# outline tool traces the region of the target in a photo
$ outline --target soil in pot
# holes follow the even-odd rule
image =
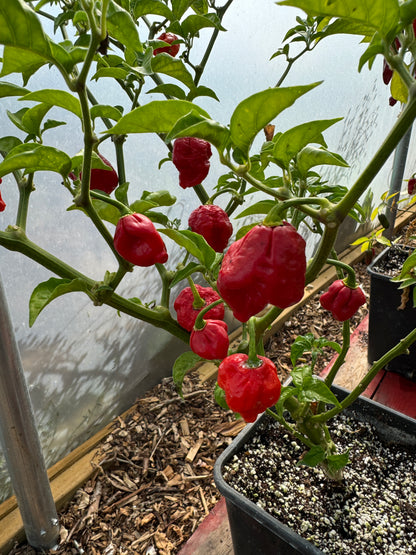
[[[346,467],[344,481],[339,483],[328,480],[320,469],[296,465],[305,447],[270,418],[264,419],[255,435],[245,444],[244,449],[224,466],[224,479],[229,485],[327,554],[361,555],[365,554],[390,555],[408,555],[416,552],[415,520],[416,516],[416,479],[415,447],[404,447],[383,442],[370,424],[361,422],[348,415],[336,417],[331,425],[332,433],[340,452],[350,449],[351,464]]]

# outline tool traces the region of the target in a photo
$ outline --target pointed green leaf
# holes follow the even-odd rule
[[[322,148],[317,148],[309,146],[305,146],[299,153],[296,160],[296,164],[299,172],[305,178],[310,168],[322,165],[334,165],[344,167],[349,167],[348,163],[339,155]]]
[[[289,87],[285,88],[272,88],[262,91],[251,96],[242,101],[237,107],[231,117],[230,123],[231,139],[234,145],[241,150],[243,154],[247,156],[251,145],[256,135],[281,112],[293,104],[302,95],[319,85],[321,83],[314,83],[310,85]]]
[[[186,352],[181,354],[175,361],[172,372],[173,382],[179,395],[183,398],[182,390],[182,386],[185,375],[194,368],[197,364],[203,360],[196,354],[191,351]]]
[[[267,214],[276,205],[276,201],[271,199],[266,199],[253,204],[237,215],[236,218],[237,219],[251,215],[256,214]]]
[[[193,0],[172,0],[172,8],[173,14],[175,19],[180,20],[186,11],[192,4]]]
[[[170,282],[169,287],[170,288],[174,287],[176,284],[190,276],[197,271],[201,269],[201,265],[195,262],[190,262],[182,269],[178,271],[175,275],[174,279]]]
[[[100,199],[93,198],[92,203],[96,211],[100,218],[116,226],[121,215],[119,210],[115,206],[104,201]]]
[[[136,25],[128,11],[125,10],[114,1],[110,0],[109,6],[107,12],[107,24],[109,35],[123,44],[127,45],[134,50],[141,53],[143,50]]]
[[[291,159],[295,157],[301,149],[311,143],[316,143],[326,147],[326,144],[322,132],[344,118],[337,118],[328,120],[317,120],[301,124],[281,134],[277,139],[275,143],[273,155],[277,159],[287,168]]]
[[[328,455],[327,460],[328,467],[331,473],[335,473],[345,467],[350,462],[349,457],[349,450],[345,451],[347,452],[334,455]]]
[[[177,85],[168,83],[166,84],[159,85],[148,91],[147,90],[147,94],[153,94],[158,93],[172,97],[181,100],[186,100],[186,93]]]
[[[22,119],[28,108],[26,107],[14,113],[10,112],[11,111],[6,110],[7,115],[13,124],[21,130],[25,132],[26,133],[28,133],[28,131],[25,127],[22,121]]]
[[[79,291],[87,292],[87,286],[83,279],[77,278],[73,280],[56,278],[50,278],[48,281],[40,283],[32,292],[29,302],[29,326],[32,327],[40,313],[51,301],[60,296],[70,292]]]
[[[36,143],[27,143],[19,145],[12,149],[4,160],[0,164],[0,177],[19,169],[24,169],[26,173],[31,173],[37,171],[53,171],[63,175],[67,175],[71,168],[71,159],[67,154],[53,147],[40,145]]]
[[[213,27],[218,27],[218,24],[210,18],[202,15],[191,15],[184,19],[181,24],[184,36],[194,36],[198,33],[200,29],[204,28]]]
[[[5,156],[11,151],[11,150],[17,146],[22,144],[22,142],[19,138],[12,136],[7,136],[0,138],[0,151],[4,157]]]
[[[0,81],[0,98],[4,97],[17,96],[21,96],[29,93],[30,91],[24,88],[9,82],[4,81]]]
[[[407,103],[408,97],[408,90],[405,84],[398,73],[394,70],[391,81],[390,88],[391,92],[391,96],[395,99],[404,104]]]
[[[391,30],[396,28],[396,24],[399,19],[399,0],[298,0],[280,0],[278,4],[296,7],[305,11],[308,15],[317,16],[327,16],[335,18],[341,18],[361,23],[369,26],[375,29],[384,37],[388,36]]]
[[[82,117],[80,102],[76,97],[64,90],[44,89],[43,90],[35,91],[24,96],[19,100],[30,101],[44,102],[44,103],[60,107],[73,113],[81,119]]]
[[[172,206],[177,201],[176,197],[171,194],[168,190],[161,190],[152,192],[144,191],[141,199],[154,203],[158,206]]]
[[[190,101],[199,96],[205,96],[213,98],[218,101],[220,101],[219,100],[216,94],[213,90],[208,87],[204,86],[199,86],[191,89],[186,98]]]
[[[302,402],[324,402],[339,407],[340,403],[334,394],[326,384],[319,378],[315,374],[304,379],[299,395],[299,400]]]
[[[169,20],[174,19],[172,11],[160,0],[142,0],[135,2],[133,10],[134,16],[137,19],[145,15],[150,14],[159,15]]]
[[[314,467],[316,466],[325,460],[325,451],[322,446],[314,445],[307,453],[303,455],[301,459],[297,462],[297,466],[301,465],[305,465],[310,467]]]
[[[135,212],[138,213],[143,213],[152,208],[154,208],[158,206],[158,204],[154,202],[146,200],[136,200],[130,205],[130,209]]]
[[[96,105],[92,106],[90,110],[91,118],[94,119],[98,117],[103,118],[114,119],[112,120],[118,121],[122,117],[122,113],[116,107],[107,105]]]
[[[225,392],[216,382],[214,390],[214,399],[217,404],[222,408],[225,410],[230,410],[226,401]]]
[[[208,244],[202,236],[198,234],[188,230],[160,229],[159,231],[169,237],[179,245],[185,248],[193,256],[208,268],[213,264],[216,258],[216,253]]]
[[[98,69],[91,78],[93,80],[97,80],[101,78],[107,77],[116,79],[125,80],[131,71],[123,68],[115,67],[103,67]]]
[[[229,141],[230,133],[228,129],[217,122],[207,118],[195,111],[193,111],[178,120],[166,137],[164,141],[168,142],[178,137],[197,137],[206,140],[215,146],[219,151],[223,151],[226,147]]]
[[[181,59],[175,58],[164,52],[163,52],[154,57],[152,64],[152,68],[155,73],[161,73],[176,79],[184,84],[189,88],[194,87],[194,82],[192,76]]]
[[[33,134],[37,137],[41,137],[41,124],[43,119],[47,112],[51,109],[51,105],[41,103],[27,110],[22,117],[22,122],[29,134]]]
[[[163,100],[161,101],[153,101],[137,108],[122,117],[117,124],[105,133],[118,134],[141,133],[168,133],[177,121],[192,110],[194,110],[208,118],[210,117],[205,111],[188,101],[176,100]]]

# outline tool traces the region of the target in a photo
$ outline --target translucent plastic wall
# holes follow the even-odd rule
[[[82,293],[71,293],[55,300],[43,311],[32,329],[28,325],[28,303],[31,292],[38,283],[52,277],[50,273],[19,254],[0,249],[0,267],[39,428],[47,466],[51,465],[132,404],[137,397],[170,373],[173,360],[187,347],[164,332],[134,320],[107,307],[97,307]],[[372,72],[365,67],[359,75],[357,69],[361,46],[357,37],[346,36],[326,39],[293,67],[285,85],[304,84],[324,80],[323,84],[301,98],[275,121],[277,132],[308,120],[344,116],[343,120],[325,133],[329,149],[339,153],[350,163],[350,169],[337,168],[326,173],[330,182],[350,185],[369,160],[397,116],[400,105],[388,106],[389,92],[381,80],[381,63],[378,59]],[[213,118],[226,124],[237,103],[249,95],[276,84],[285,67],[283,57],[269,58],[280,46],[287,29],[295,24],[295,15],[303,15],[300,11],[279,7],[271,0],[236,0],[227,13],[223,24],[228,32],[220,34],[201,83],[215,89],[221,103],[209,98],[197,99]],[[44,173],[36,177],[36,192],[32,195],[27,231],[30,238],[96,280],[103,279],[104,272],[116,270],[116,261],[80,211],[65,212],[71,204],[71,196],[63,189],[58,174]],[[130,136],[124,146],[130,190],[139,198],[142,190],[167,189],[179,199],[168,216],[186,221],[197,200],[192,191],[179,189],[177,171],[170,162],[158,167],[159,161],[167,155],[166,147],[158,137],[147,134]],[[135,268],[122,287],[123,292],[147,302],[157,298],[158,274],[152,269]],[[78,122],[74,121],[49,132],[49,139],[72,156],[83,147]],[[103,78],[92,89],[101,104],[119,104],[123,102],[118,87]],[[9,176],[2,183],[3,197],[7,199],[8,210],[0,214],[1,229],[14,222],[7,219],[15,212],[17,200],[15,184]],[[30,90],[62,87],[62,81],[45,66],[27,83]],[[6,115],[6,109],[15,112],[21,107],[17,100],[0,99],[2,134],[17,134]],[[391,167],[391,159],[374,181],[374,201],[376,205],[382,192],[388,189]],[[209,176],[205,183],[209,191],[223,172],[214,152]],[[0,499],[8,496],[7,471],[0,466]],[[175,266],[179,259],[179,247],[168,241],[169,265]],[[115,164],[111,141],[107,141],[101,148],[102,154]],[[51,119],[69,119],[55,108],[48,114]],[[209,36],[209,31],[201,30],[201,54]],[[411,144],[408,167],[410,171],[415,158]],[[264,138],[259,137],[257,147]]]

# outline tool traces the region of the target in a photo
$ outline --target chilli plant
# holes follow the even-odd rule
[[[218,366],[217,401],[250,422],[266,410],[308,447],[301,462],[322,467],[331,478],[340,479],[349,454],[338,453],[327,429],[327,421],[355,401],[386,362],[405,351],[416,338],[416,330],[373,365],[357,387],[340,403],[329,388],[349,349],[350,318],[366,300],[351,268],[337,259],[334,245],[340,225],[348,215],[359,220],[364,212],[359,200],[369,192],[372,181],[416,118],[415,37],[416,0],[284,0],[277,3],[302,9],[305,13],[286,34],[282,47],[270,56],[280,58],[286,66],[281,78],[237,104],[228,122],[216,122],[197,102],[202,95],[217,99],[216,93],[201,81],[232,0],[219,4],[215,0],[0,0],[0,42],[3,46],[0,96],[19,98],[23,107],[9,117],[18,129],[17,136],[0,137],[0,178],[12,173],[18,187],[19,199],[15,216],[8,209],[8,185],[2,187],[0,245],[23,254],[50,271],[54,276],[36,287],[30,299],[30,325],[52,300],[71,291],[87,295],[95,305],[104,305],[170,332],[191,347],[174,363],[173,378],[180,393],[185,374],[201,360],[213,360]],[[388,82],[392,98],[404,104],[400,115],[361,175],[347,188],[324,180],[316,170],[327,165],[348,166],[340,155],[328,149],[323,133],[342,118],[311,120],[280,132],[276,116],[321,84],[317,82],[285,87],[284,80],[293,65],[328,36],[341,33],[362,36],[363,52],[357,63],[359,71],[381,57],[391,73]],[[97,281],[55,256],[31,240],[27,228],[29,201],[44,172],[53,172],[70,205],[88,217],[113,254],[118,268]],[[281,388],[276,367],[264,354],[263,335],[282,310],[300,301],[306,287],[328,263],[337,267],[337,279],[321,298],[322,310],[328,309],[344,330],[342,345],[309,336],[299,337],[292,346],[292,384]],[[176,200],[163,186],[132,199],[128,184],[136,177],[126,175],[123,152],[126,137],[134,133],[154,133],[160,137],[161,161],[174,164],[178,172],[178,184],[195,204],[188,222],[171,221],[166,213]],[[83,135],[82,151],[72,157],[48,140],[48,130],[65,122],[45,119],[52,106],[75,118]],[[120,282],[137,267],[155,267],[160,281],[159,302],[124,297],[119,291]],[[111,105],[101,104],[91,91],[91,81],[113,79],[124,99]],[[31,77],[46,64],[60,75],[62,88],[30,90]],[[314,363],[325,345],[334,349],[338,357],[324,381],[315,376]],[[241,344],[231,349],[224,317],[228,309],[243,325]],[[225,170],[213,189],[205,187],[214,150]],[[202,29],[211,34],[205,51],[199,60],[194,47]],[[108,161],[99,153],[102,142],[113,141],[116,161]],[[304,235],[316,237],[315,255],[307,261]],[[151,81],[159,100],[147,101],[142,88]],[[169,244],[184,253],[179,264],[169,261]],[[45,22],[54,26],[54,39],[47,35]],[[264,133],[264,140],[258,152],[253,147]],[[311,353],[311,363],[304,363],[304,352]]]

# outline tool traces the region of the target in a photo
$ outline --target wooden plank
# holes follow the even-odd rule
[[[416,418],[416,383],[410,381],[404,377],[394,372],[386,372],[382,382],[376,391],[373,400],[400,412],[412,418]]]

